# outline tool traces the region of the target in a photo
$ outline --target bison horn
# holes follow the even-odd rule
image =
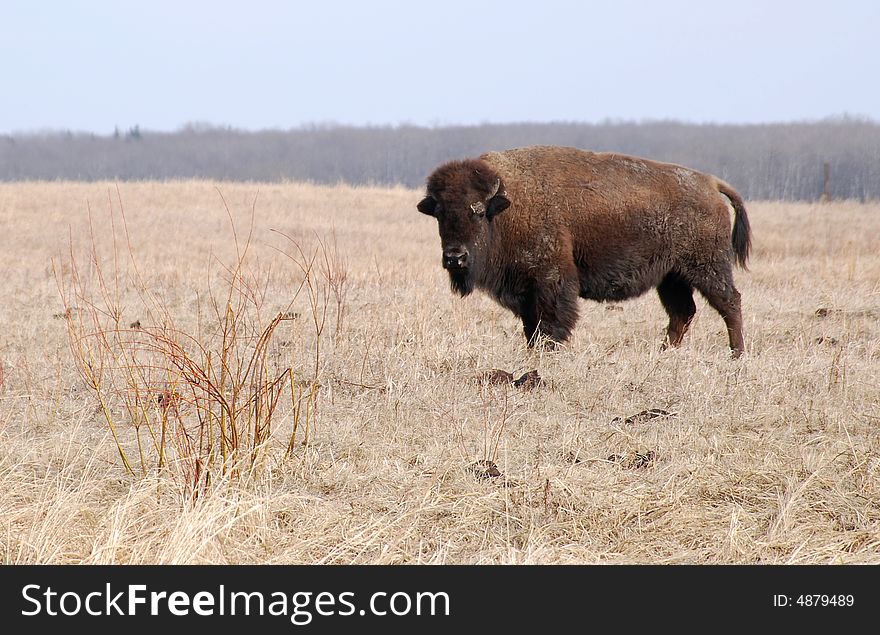
[[[498,192],[500,187],[500,182],[501,184],[500,178],[495,180],[495,182],[492,190],[488,198],[490,199],[494,197]]]

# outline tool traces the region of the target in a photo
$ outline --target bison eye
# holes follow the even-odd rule
[[[476,217],[481,218],[485,215],[486,209],[484,203],[480,201],[470,204],[471,211]]]

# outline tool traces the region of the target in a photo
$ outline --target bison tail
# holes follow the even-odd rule
[[[732,244],[737,264],[747,271],[747,262],[751,246],[751,230],[743,199],[731,186],[720,179],[716,179],[716,186],[719,192],[729,199],[734,209],[735,217],[732,234]]]

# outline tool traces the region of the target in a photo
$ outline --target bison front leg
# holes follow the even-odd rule
[[[536,304],[534,296],[530,294],[521,298],[520,305],[518,313],[523,323],[523,331],[529,347],[533,347],[536,341],[538,334],[538,318]]]
[[[552,347],[568,340],[578,318],[578,282],[576,278],[562,280],[562,284],[543,287],[536,285],[521,299],[520,314],[523,324],[523,330],[529,347],[534,347],[537,343],[546,342]]]

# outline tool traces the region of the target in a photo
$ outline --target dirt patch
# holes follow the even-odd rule
[[[494,369],[477,374],[474,379],[480,383],[492,385],[505,385],[509,384],[524,390],[530,390],[540,386],[546,385],[546,383],[540,376],[537,370],[528,371],[517,378],[511,373],[500,369]]]
[[[669,418],[677,416],[677,413],[671,412],[663,409],[655,408],[650,408],[625,418],[617,417],[612,420],[611,424],[618,424],[633,425],[647,422],[649,420],[661,417],[665,418]]]
[[[635,452],[625,456],[616,454],[610,455],[607,460],[627,469],[643,469],[653,466],[657,458],[656,452],[652,450],[643,453]]]
[[[466,467],[467,471],[474,475],[479,480],[489,480],[498,478],[503,476],[503,475],[494,462],[486,459],[482,459]]]

